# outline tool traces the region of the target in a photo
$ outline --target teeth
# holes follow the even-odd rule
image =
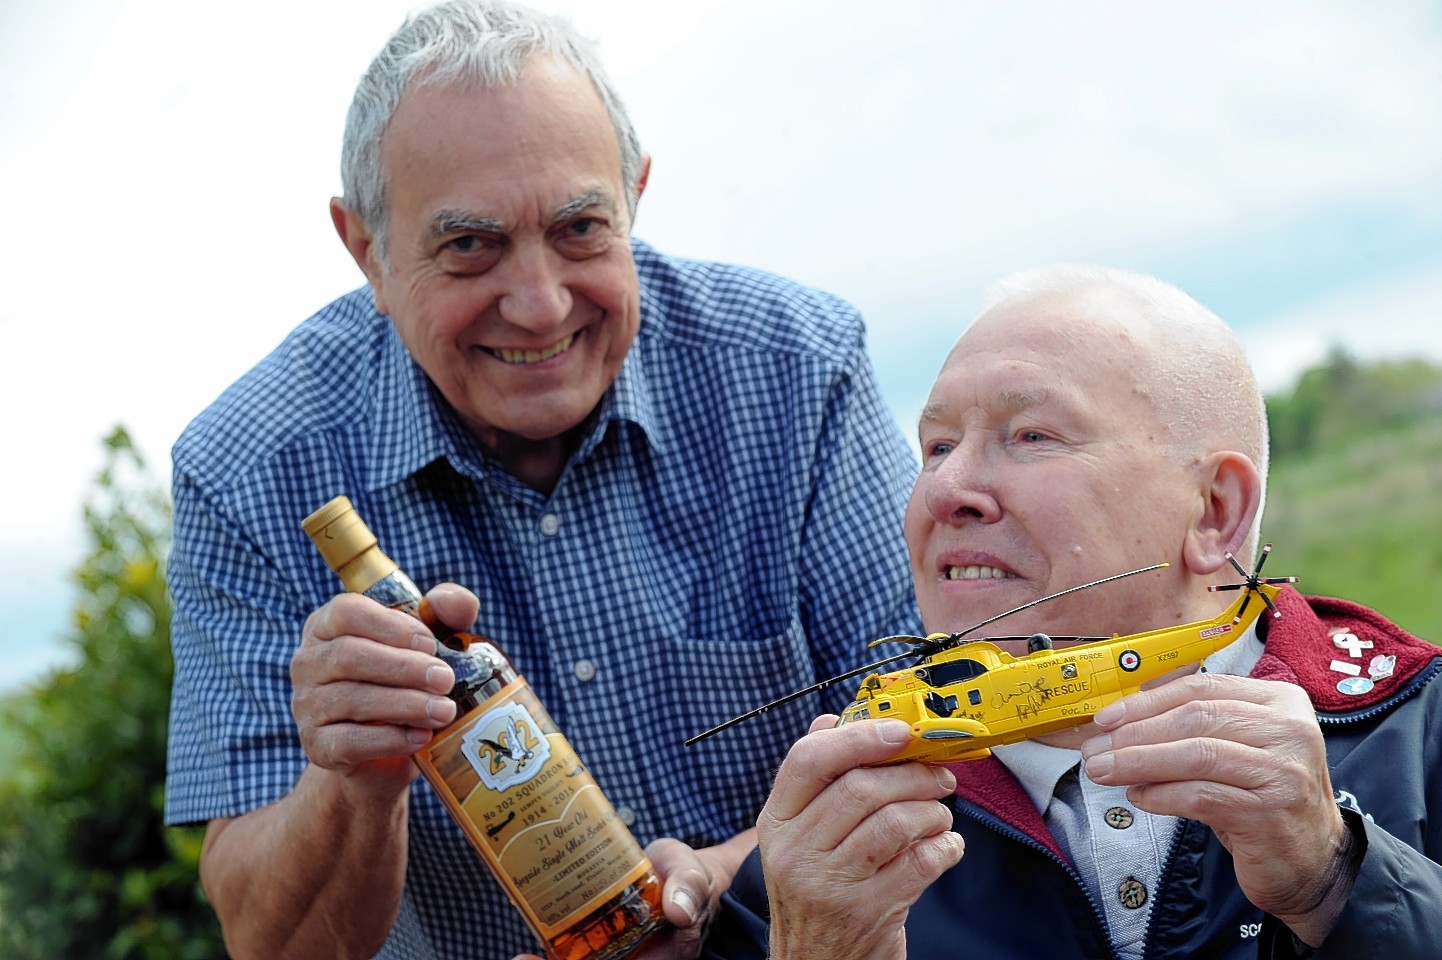
[[[969,565],[965,566],[949,566],[946,572],[946,579],[951,580],[1006,579],[1010,578],[1010,574],[996,567],[979,565]]]
[[[550,346],[542,349],[527,349],[495,348],[488,351],[509,364],[521,365],[538,363],[556,356],[566,351],[573,343],[576,335],[572,334]]]

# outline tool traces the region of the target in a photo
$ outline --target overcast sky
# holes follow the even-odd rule
[[[824,0],[553,0],[598,41],[654,166],[635,232],[669,253],[750,263],[838,293],[864,309],[883,390],[908,432],[946,349],[973,314],[984,285],[1010,270],[1059,260],[1099,262],[1153,273],[1182,286],[1239,328],[1264,387],[1276,391],[1338,343],[1362,357],[1442,354],[1442,7],[1431,1],[1123,3]],[[332,232],[325,204],[339,190],[338,153],[344,115],[359,73],[413,4],[380,0],[265,0],[223,5],[160,0],[15,0],[0,5],[0,271],[0,326],[7,342],[0,393],[12,436],[0,481],[0,691],[51,665],[72,598],[67,575],[81,557],[80,501],[99,463],[100,438],[119,422],[131,429],[159,477],[169,477],[168,449],[186,422],[308,314],[363,280]]]

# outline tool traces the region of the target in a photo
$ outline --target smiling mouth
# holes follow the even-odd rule
[[[1014,579],[1014,575],[997,567],[982,565],[966,565],[962,566],[948,566],[945,572],[945,580],[965,580]]]
[[[481,349],[507,364],[516,365],[529,365],[543,362],[559,355],[568,350],[574,342],[576,335],[573,333],[547,347],[536,349],[491,348],[486,346]]]

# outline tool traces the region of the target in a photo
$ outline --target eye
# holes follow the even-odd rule
[[[584,259],[604,252],[613,237],[608,223],[604,218],[593,216],[579,216],[559,225],[553,235],[558,250],[571,259]]]
[[[1050,439],[1048,435],[1038,430],[1024,430],[1019,435],[1019,439],[1024,443],[1037,443]]]
[[[952,441],[939,440],[921,444],[924,457],[927,462],[944,458],[956,447]]]
[[[485,234],[461,234],[446,240],[440,248],[439,263],[446,272],[456,275],[475,275],[487,271],[500,257],[504,244],[503,238]]]

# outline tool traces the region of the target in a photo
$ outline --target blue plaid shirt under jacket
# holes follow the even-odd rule
[[[173,640],[175,659],[166,818],[176,824],[240,815],[285,796],[306,764],[289,706],[289,664],[306,616],[341,590],[299,522],[339,493],[349,496],[386,551],[423,590],[447,581],[465,585],[481,598],[476,631],[495,639],[525,675],[642,844],[669,835],[699,847],[721,841],[754,824],[775,768],[813,715],[843,705],[855,689],[843,683],[686,748],[684,739],[777,696],[864,663],[869,639],[919,630],[901,532],[903,507],[915,470],[914,457],[876,388],[857,311],[834,297],[749,269],[667,258],[633,241],[641,283],[640,332],[593,425],[549,497],[527,487],[492,463],[410,358],[366,287],[341,298],[311,317],[191,424],[174,447]],[[382,957],[508,958],[535,943],[425,782],[417,779],[410,804],[409,863],[403,905]]]

